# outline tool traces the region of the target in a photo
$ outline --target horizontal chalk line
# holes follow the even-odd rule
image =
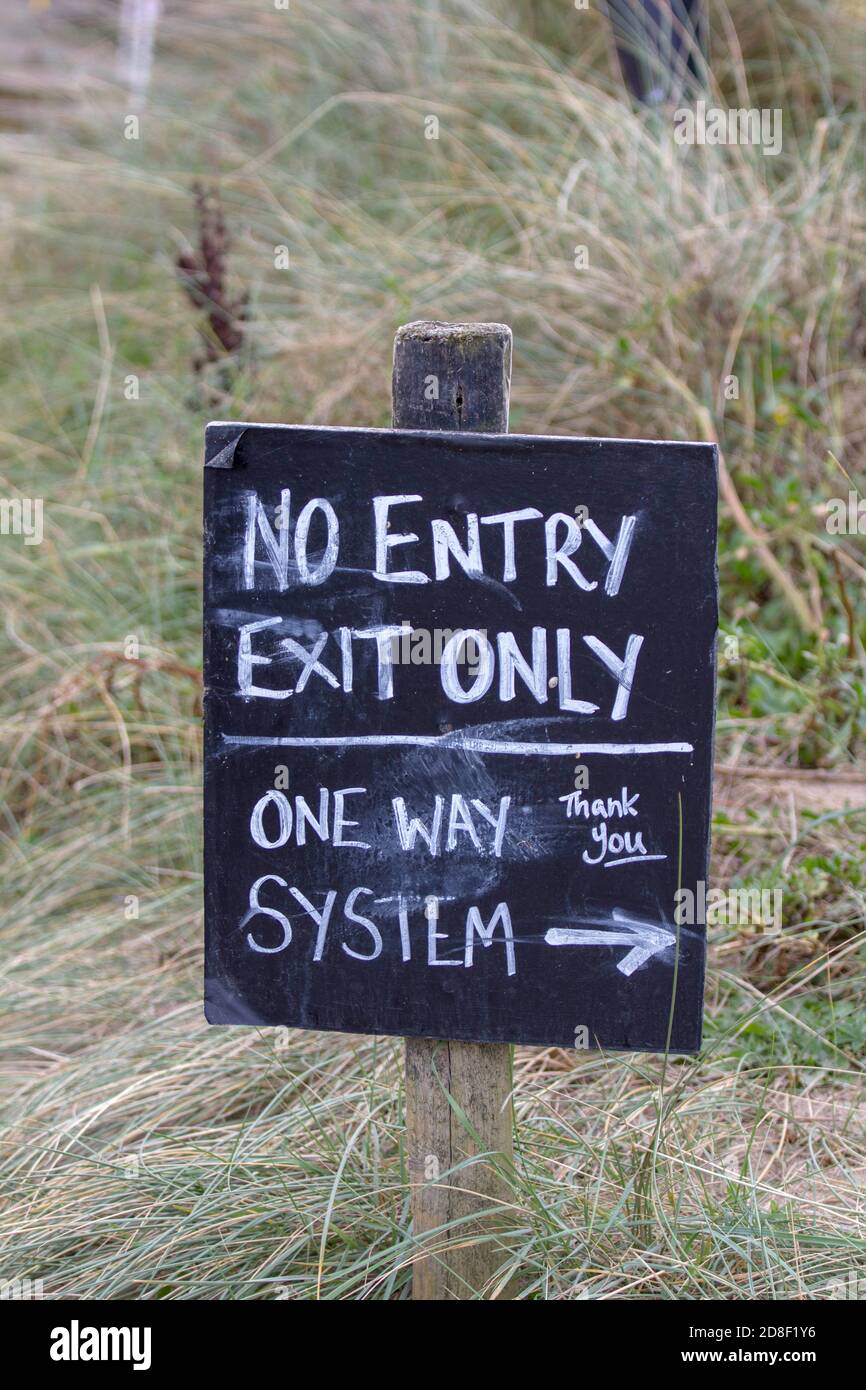
[[[433,735],[356,735],[325,737],[270,737],[223,734],[225,743],[242,746],[266,746],[326,748],[331,747],[381,747],[414,746],[492,754],[548,756],[581,756],[594,754],[620,756],[674,753],[689,754],[694,751],[693,745],[685,742],[643,743],[583,743],[527,742],[508,740],[492,740],[457,734]]]
[[[612,867],[618,867],[627,864],[663,860],[667,859],[667,855],[663,854],[640,854],[638,855],[606,861],[603,866],[606,870]]]

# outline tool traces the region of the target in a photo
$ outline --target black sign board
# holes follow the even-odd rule
[[[717,615],[715,447],[703,444],[220,424],[207,430],[205,481],[205,792],[206,1014],[210,1023],[268,1025],[501,1042],[689,1052],[700,1046],[705,942],[700,910],[708,865]]]

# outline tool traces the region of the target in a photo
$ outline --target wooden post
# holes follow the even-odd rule
[[[512,1162],[511,1046],[411,1038],[406,1040],[406,1100],[408,1155],[414,1232],[417,1237],[508,1198],[502,1171]],[[502,433],[507,432],[511,365],[511,330],[503,324],[415,322],[399,328],[395,339],[392,392],[394,428]],[[503,1261],[502,1251],[495,1238],[419,1259],[414,1266],[413,1296],[414,1300],[467,1299],[489,1296]],[[495,1233],[495,1221],[467,1224],[430,1242],[435,1246],[444,1246]],[[477,1152],[499,1154],[499,1163],[477,1162],[448,1177],[449,1170]]]

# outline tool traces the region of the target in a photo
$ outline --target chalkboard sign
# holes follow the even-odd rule
[[[699,444],[216,423],[207,429],[204,508],[206,1017],[213,1024],[267,1025],[500,1042],[690,1052],[700,1046],[705,928],[682,904],[701,901],[708,865],[717,615],[715,447]]]

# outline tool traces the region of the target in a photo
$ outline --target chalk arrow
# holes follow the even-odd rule
[[[596,930],[585,928],[550,928],[545,935],[546,944],[559,946],[564,945],[586,946],[593,945],[627,945],[632,948],[616,966],[627,977],[655,955],[675,944],[677,936],[657,924],[630,917],[620,909],[613,909],[612,918],[622,929],[618,930]]]

